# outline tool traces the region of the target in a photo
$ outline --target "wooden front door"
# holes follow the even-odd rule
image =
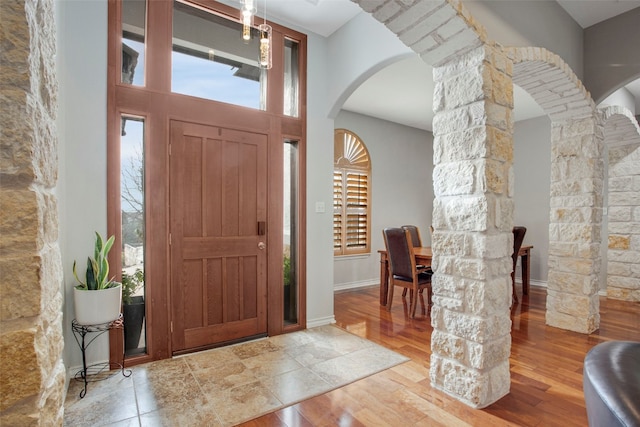
[[[174,354],[267,334],[266,242],[267,204],[267,135],[171,120],[170,169],[170,242],[172,326],[172,348]]]

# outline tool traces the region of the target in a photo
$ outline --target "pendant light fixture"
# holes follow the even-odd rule
[[[250,41],[251,37],[251,29],[253,22],[253,18],[257,10],[255,6],[254,0],[241,0],[242,4],[241,13],[241,18],[243,27],[242,30],[242,37],[245,42]]]
[[[266,23],[267,9],[267,0],[264,0],[264,19],[263,24],[258,25],[259,37],[260,35],[259,58],[259,64],[260,68],[265,69],[272,69],[271,41],[272,43],[272,27]]]

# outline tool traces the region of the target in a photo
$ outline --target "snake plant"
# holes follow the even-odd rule
[[[83,290],[101,290],[117,286],[119,283],[108,277],[109,273],[109,263],[107,257],[116,237],[112,236],[105,242],[100,234],[96,232],[96,236],[94,253],[94,257],[88,257],[87,262],[87,267],[84,281],[80,279],[77,273],[75,260],[73,266],[73,274],[75,278],[79,283],[75,288]]]

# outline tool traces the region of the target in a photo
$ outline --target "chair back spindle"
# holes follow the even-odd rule
[[[408,230],[410,234],[411,240],[413,247],[421,247],[422,245],[421,239],[418,227],[413,225],[403,225],[401,228],[404,230]]]

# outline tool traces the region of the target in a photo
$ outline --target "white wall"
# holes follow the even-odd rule
[[[334,284],[336,289],[343,289],[379,283],[379,257],[377,250],[385,248],[381,230],[386,227],[395,227],[407,224],[417,225],[420,229],[423,245],[430,245],[430,230],[434,196],[432,179],[433,163],[433,138],[430,132],[342,110],[335,120],[335,127],[348,129],[358,135],[366,145],[370,155],[372,166],[371,255],[336,257],[334,263]]]
[[[547,282],[548,272],[550,197],[551,143],[550,136],[551,122],[547,116],[540,117],[515,123],[514,138],[514,172],[515,176],[514,199],[515,204],[514,225],[526,226],[527,230],[523,244],[535,246],[531,252],[531,264],[530,277],[532,282]],[[518,278],[521,270],[519,259],[516,273]],[[518,286],[518,292],[522,291]]]
[[[312,34],[308,36],[307,143],[307,327],[325,324],[333,321],[333,261],[332,220],[331,208],[333,201],[333,120],[328,118],[329,107],[326,95],[329,87],[328,68],[331,64],[326,61],[327,53],[327,44],[324,38]],[[316,202],[323,202],[326,208],[324,213],[315,213]]]
[[[329,116],[335,117],[346,100],[361,83],[381,69],[390,64],[401,59],[416,55],[413,51],[405,45],[389,30],[371,15],[367,13],[361,13],[331,35],[328,39],[327,61],[330,61],[329,74],[330,84],[328,88]]]
[[[625,107],[631,111],[633,115],[636,115],[636,104],[640,102],[640,99],[636,100],[632,93],[624,87],[622,87],[607,97],[602,101],[598,105],[598,107],[610,106],[614,106],[616,105]]]
[[[504,46],[522,47],[527,46],[546,48],[562,57],[581,80],[583,76],[583,30],[557,2],[553,1],[468,1],[462,2],[475,19],[484,26],[490,39],[498,42]]]
[[[107,1],[73,1],[57,0],[56,7],[62,20],[58,28],[58,55],[59,105],[58,126],[60,170],[57,193],[59,198],[60,242],[64,276],[64,331],[65,343],[64,358],[67,367],[81,366],[81,354],[72,336],[70,325],[74,317],[72,290],[75,284],[72,272],[72,262],[76,259],[83,270],[86,258],[93,253],[95,230],[106,235],[106,101],[107,63]],[[92,345],[88,354],[90,360],[108,360],[108,346],[106,336]]]

